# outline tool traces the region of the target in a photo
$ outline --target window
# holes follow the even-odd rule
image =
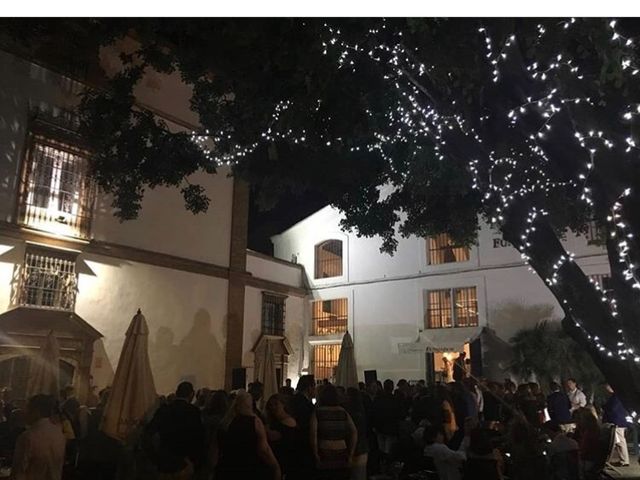
[[[314,373],[316,380],[330,379],[333,380],[335,376],[335,372],[338,362],[341,345],[339,344],[330,344],[326,345],[314,345]]]
[[[74,309],[77,290],[77,276],[75,270],[75,256],[71,253],[28,247],[21,273],[20,279],[19,304],[22,305],[72,311]]]
[[[476,287],[466,287],[460,288],[437,290],[432,290],[427,292],[427,313],[426,317],[427,328],[473,327],[478,326],[478,315]]]
[[[428,264],[433,265],[460,262],[464,262],[470,260],[470,250],[468,247],[456,245],[448,234],[443,233],[433,236],[429,236],[427,239],[427,252]]]
[[[315,267],[314,278],[317,279],[342,276],[343,272],[343,264],[342,260],[343,256],[342,245],[342,241],[338,240],[327,240],[315,246]]]
[[[92,184],[88,176],[87,153],[64,144],[55,142],[38,135],[35,135],[24,165],[22,196],[20,208],[20,220],[23,225],[59,234],[85,238],[89,236],[91,213],[93,206],[93,191]]]
[[[584,234],[588,245],[600,245],[604,243],[605,236],[605,232],[592,220],[586,224],[586,230]]]
[[[262,293],[262,333],[268,335],[273,335],[284,336],[285,303],[286,297],[267,293]]]
[[[318,336],[342,333],[347,332],[347,322],[348,318],[347,305],[347,298],[341,299],[314,301],[312,307],[312,314],[313,334]]]

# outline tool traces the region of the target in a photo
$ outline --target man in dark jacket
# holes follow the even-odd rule
[[[550,385],[551,394],[547,398],[547,408],[550,420],[551,421],[559,425],[562,429],[564,425],[571,423],[572,419],[571,412],[571,404],[567,395],[561,391],[561,386],[555,382],[551,382]]]
[[[146,428],[147,435],[153,436],[157,435],[159,444],[155,454],[155,462],[160,474],[173,475],[181,475],[188,478],[203,465],[205,457],[205,433],[199,409],[191,403],[194,397],[194,388],[190,382],[182,382],[177,387],[175,400],[160,407]]]
[[[615,442],[611,454],[610,459],[615,466],[629,466],[629,457],[625,433],[628,426],[627,418],[628,414],[621,402],[619,398],[615,393],[611,386],[607,384],[605,388],[610,395],[603,407],[603,422],[616,425],[615,438]]]
[[[310,477],[314,470],[315,459],[312,452],[310,440],[310,420],[315,408],[312,400],[315,396],[315,379],[313,375],[302,375],[298,381],[296,388],[296,394],[290,399],[289,406],[291,414],[296,421],[300,434],[301,441],[300,450],[302,457],[300,460],[301,467],[305,475]]]
[[[402,401],[398,396],[394,395],[394,384],[392,380],[388,379],[384,381],[382,393],[373,402],[372,422],[377,435],[378,446],[383,458],[383,461],[388,460],[398,440],[399,430],[399,424],[403,417],[403,408]]]

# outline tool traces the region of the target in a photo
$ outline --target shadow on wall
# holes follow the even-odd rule
[[[555,306],[548,304],[535,304],[529,305],[517,302],[505,302],[497,305],[490,312],[490,326],[485,330],[486,334],[483,337],[483,377],[498,381],[510,376],[508,370],[510,364],[512,360],[512,354],[510,340],[519,330],[526,328],[532,328],[543,320],[552,321],[558,317],[554,316]]]
[[[149,348],[150,360],[158,394],[165,394],[173,392],[180,381],[185,380],[193,382],[196,388],[207,387],[222,388],[224,380],[223,370],[224,360],[224,355],[222,347],[211,331],[212,320],[209,312],[201,307],[194,315],[192,327],[186,335],[179,343],[175,343],[175,334],[171,328],[164,326],[159,327],[154,338],[150,339]]]

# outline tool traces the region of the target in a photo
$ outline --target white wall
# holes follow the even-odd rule
[[[295,254],[308,273],[314,299],[349,298],[349,330],[353,335],[360,380],[365,369],[377,369],[379,378],[390,378],[396,381],[401,378],[416,379],[425,377],[425,355],[419,353],[407,354],[399,353],[398,344],[417,341],[419,330],[425,329],[425,291],[435,289],[475,286],[478,299],[479,325],[488,327],[496,333],[498,342],[504,346],[519,329],[531,327],[541,320],[558,320],[562,318],[560,306],[541,280],[524,266],[518,251],[500,241],[500,235],[485,224],[481,225],[476,246],[472,247],[470,261],[443,265],[427,265],[425,240],[417,238],[400,239],[395,256],[379,253],[381,240],[377,238],[365,239],[339,230],[340,212],[330,207],[326,207],[273,238],[275,256],[285,260]],[[343,239],[344,269],[343,277],[313,280],[314,245],[329,238]],[[587,274],[607,273],[609,268],[601,247],[587,245],[586,239],[569,234],[564,242],[567,248],[578,256],[578,262]],[[505,357],[495,349],[487,353],[485,365],[491,364],[488,375],[504,375]],[[323,341],[322,337],[311,337],[305,346],[307,358],[314,342]],[[420,337],[429,339],[430,331],[425,330]]]
[[[204,386],[220,388],[224,385],[224,351],[226,339],[227,280],[138,263],[93,255],[80,256],[96,275],[80,274],[79,279],[79,290],[75,312],[103,334],[106,352],[115,370],[126,330],[137,309],[141,308],[150,329],[149,352],[158,392],[167,393],[174,390],[180,379],[191,379],[198,388]]]
[[[189,181],[203,185],[211,199],[210,207],[205,214],[194,215],[186,210],[179,189],[159,187],[154,190],[147,189],[139,217],[136,221],[122,222],[113,217],[110,196],[98,194],[91,235],[99,240],[131,246],[221,265],[228,266],[233,188],[233,179],[228,176],[228,168],[221,168],[216,175],[200,173],[193,175]],[[60,109],[68,109],[77,104],[83,85],[0,50],[0,67],[4,73],[0,77],[0,220],[11,221],[15,210],[19,173],[27,131],[27,123],[31,105],[54,113]],[[164,99],[169,103],[155,105],[165,109],[174,116],[186,115],[185,108],[177,108],[176,99],[188,104],[183,85],[174,78],[170,81],[164,78],[157,81],[150,81],[150,89],[147,94],[144,85],[138,89],[137,93]],[[171,128],[181,129],[174,124],[168,123]],[[154,74],[149,78],[156,78],[160,74]]]
[[[300,373],[303,352],[304,338],[306,327],[306,315],[307,301],[305,297],[287,296],[285,303],[285,335],[289,341],[294,351],[289,357],[288,370],[285,374],[285,378],[290,378],[295,381]],[[246,286],[245,293],[245,304],[243,346],[243,366],[247,368],[247,381],[251,381],[255,377],[254,364],[254,355],[252,350],[261,336],[262,293],[270,291]]]
[[[304,284],[304,271],[302,266],[289,263],[280,262],[273,259],[265,258],[263,255],[247,250],[247,261],[246,270],[255,277],[283,284],[302,288]]]

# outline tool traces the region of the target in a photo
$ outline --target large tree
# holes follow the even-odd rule
[[[380,235],[384,252],[393,252],[399,235],[425,235],[446,232],[460,242],[473,243],[482,217],[509,241],[548,287],[564,310],[563,329],[585,348],[631,410],[640,410],[640,283],[635,265],[640,261],[636,236],[640,228],[639,157],[634,134],[640,106],[638,49],[633,38],[640,25],[636,20],[582,19],[449,19],[271,20],[78,20],[85,50],[92,50],[134,29],[139,49],[123,58],[123,69],[101,90],[87,90],[80,109],[83,133],[94,149],[93,168],[100,187],[113,194],[121,218],[136,217],[145,188],[161,185],[181,186],[188,208],[197,213],[209,204],[201,188],[186,181],[197,170],[212,172],[223,163],[261,188],[261,200],[267,205],[283,191],[319,190],[345,214],[344,226],[367,236]],[[164,72],[178,71],[193,88],[192,109],[199,114],[203,128],[194,135],[169,133],[150,113],[136,108],[132,91],[147,67]],[[611,292],[603,293],[589,280],[560,240],[567,230],[582,233],[590,220],[598,225],[611,265]],[[58,32],[55,23],[12,22],[4,28],[22,41]]]

